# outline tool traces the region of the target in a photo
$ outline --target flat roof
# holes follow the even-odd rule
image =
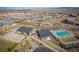
[[[50,33],[49,31],[45,29],[40,29],[42,30],[37,30],[37,33],[40,38],[43,38],[48,36],[51,35],[51,31]]]
[[[32,29],[31,27],[21,27],[16,31],[18,31],[22,33],[29,33],[33,30]]]
[[[46,47],[40,47],[36,48],[33,52],[55,52],[50,49]]]

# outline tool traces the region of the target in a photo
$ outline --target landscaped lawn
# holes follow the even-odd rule
[[[12,50],[16,45],[16,43],[12,42],[2,39],[0,39],[0,51],[3,52],[4,51],[5,52],[6,51],[7,52]]]

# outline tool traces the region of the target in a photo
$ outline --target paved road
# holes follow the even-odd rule
[[[31,44],[33,49],[36,49],[34,48],[38,47],[38,45],[34,43],[31,39],[32,38],[30,38],[26,40],[30,43],[28,44]]]
[[[36,38],[32,36],[32,38],[33,38],[40,43],[44,44],[43,45],[56,52],[58,52],[58,50],[57,50],[54,48],[53,48],[47,44]]]

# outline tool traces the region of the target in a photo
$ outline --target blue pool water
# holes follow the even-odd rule
[[[70,32],[66,31],[61,30],[63,31],[58,31],[55,33],[59,36],[66,36],[70,35]]]

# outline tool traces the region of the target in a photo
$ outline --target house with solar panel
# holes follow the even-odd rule
[[[21,33],[22,34],[29,34],[29,36],[33,28],[29,27],[20,27],[20,28],[15,31],[17,31]]]
[[[46,47],[37,47],[36,50],[35,48],[33,52],[55,52],[50,49]]]
[[[41,39],[51,40],[51,35],[53,34],[49,31],[45,29],[41,29],[36,31],[37,32],[37,36]]]

